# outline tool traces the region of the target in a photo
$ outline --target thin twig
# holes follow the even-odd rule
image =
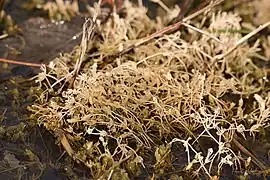
[[[186,22],[198,16],[199,15],[204,13],[208,11],[219,4],[225,0],[218,0],[214,2],[209,4],[209,5],[194,13],[190,15],[185,18],[184,18],[176,23],[168,26],[148,36],[143,38],[134,44],[129,46],[116,54],[116,56],[118,56],[122,55],[139,46],[153,39],[171,31],[173,31],[177,29],[181,26],[183,22]]]
[[[33,63],[25,62],[12,60],[3,58],[0,58],[0,62],[2,62],[12,64],[22,65],[26,66],[35,67],[41,67],[42,65],[43,64]]]
[[[263,169],[263,171],[267,169],[267,167],[259,160],[250,152],[235,138],[240,138],[235,134],[232,140],[233,140],[233,143],[237,146],[240,151],[241,151],[247,156],[251,157],[251,159],[255,165],[256,164],[262,171]]]
[[[209,33],[195,27],[189,24],[183,22],[182,25],[187,27],[188,28],[189,28],[200,33],[205,35],[211,38],[219,43],[222,43],[218,38],[210,34]]]
[[[185,22],[195,18],[196,17],[204,13],[206,13],[210,11],[210,10],[224,1],[225,0],[216,0],[218,1],[210,2],[210,4],[203,8],[197,11],[183,19],[183,22]]]

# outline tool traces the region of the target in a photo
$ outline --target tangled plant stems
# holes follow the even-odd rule
[[[237,134],[244,138],[248,136],[255,136],[259,129],[268,127],[270,108],[269,93],[264,91],[266,71],[255,66],[250,59],[258,54],[259,41],[250,46],[246,41],[250,36],[256,34],[261,28],[244,37],[239,33],[230,33],[230,29],[241,30],[240,18],[236,13],[217,12],[213,11],[204,14],[204,17],[199,16],[202,12],[190,16],[189,21],[181,22],[187,29],[185,35],[178,31],[167,33],[168,29],[160,19],[152,20],[147,16],[147,8],[126,1],[123,5],[128,10],[124,19],[114,12],[106,24],[95,24],[95,34],[86,40],[83,46],[75,48],[73,52],[57,58],[46,67],[42,65],[42,72],[35,78],[43,91],[38,102],[29,108],[38,122],[58,137],[71,157],[89,167],[92,176],[96,179],[105,179],[128,178],[141,175],[143,169],[149,170],[153,167],[151,174],[162,176],[167,169],[172,169],[171,157],[173,144],[180,142],[184,145],[184,149],[179,148],[179,154],[185,150],[187,154],[187,163],[183,171],[188,175],[192,171],[200,177],[204,174],[211,178],[214,174],[219,176],[225,164],[241,170],[242,164],[250,160],[247,149],[243,148],[238,143],[239,152],[232,148],[231,144],[236,143],[235,138]],[[225,94],[238,94],[242,97],[255,97],[251,110],[245,111],[247,106],[241,97],[236,104],[223,98]],[[196,148],[205,138],[212,141],[212,148]],[[265,166],[251,154],[252,162],[264,170]],[[155,164],[148,162],[149,156],[157,159]],[[92,8],[89,12],[98,12],[97,8]],[[153,32],[158,32],[146,38],[142,38]],[[210,4],[207,10],[214,9]],[[222,57],[217,62],[216,57]],[[77,74],[74,77],[74,67]],[[210,25],[203,24],[208,21]],[[266,27],[269,23],[262,26]]]

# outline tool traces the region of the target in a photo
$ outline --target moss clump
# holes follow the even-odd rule
[[[203,35],[188,28],[184,39],[179,31],[167,35],[163,35],[136,48],[131,52],[116,57],[115,54],[137,41],[145,35],[164,27],[162,22],[149,19],[146,14],[147,10],[143,7],[138,7],[127,1],[124,5],[128,10],[125,18],[120,18],[117,14],[113,14],[106,24],[96,26],[96,34],[88,44],[83,44],[71,53],[57,58],[37,76],[37,80],[44,91],[39,100],[31,109],[40,124],[44,125],[48,130],[55,134],[70,156],[89,167],[94,178],[126,179],[141,174],[142,170],[148,169],[160,176],[166,175],[166,171],[173,171],[172,152],[172,145],[180,142],[185,146],[179,149],[179,153],[186,151],[187,155],[186,167],[182,170],[188,175],[190,171],[199,175],[203,172],[210,177],[214,174],[219,176],[224,165],[239,167],[244,159],[231,147],[237,134],[245,138],[249,133],[254,136],[259,129],[267,127],[270,111],[269,94],[263,90],[266,84],[267,72],[255,66],[252,61],[259,51],[259,42],[252,45],[245,43],[230,52],[231,47],[235,46],[242,37],[241,33],[230,33],[231,29],[241,30],[241,19],[237,14],[222,12],[208,14],[201,22],[200,17],[192,22],[196,26],[200,26]],[[73,76],[72,72],[75,62],[81,54],[83,63],[80,72],[71,86],[67,87]],[[211,142],[209,147],[202,146],[205,137]],[[255,98],[252,104],[246,103],[245,99]],[[84,48],[89,52],[88,57],[81,53]],[[224,98],[228,96],[238,95],[238,99]],[[224,57],[216,63],[216,57]],[[206,21],[210,21],[210,26],[204,25]]]

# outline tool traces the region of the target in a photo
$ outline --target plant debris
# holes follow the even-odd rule
[[[246,175],[257,169],[265,176],[269,175],[269,163],[257,157],[249,147],[245,147],[243,141],[250,138],[255,138],[269,127],[270,113],[270,94],[267,90],[269,83],[269,71],[259,67],[254,63],[261,50],[259,40],[252,43],[246,41],[260,30],[269,26],[268,22],[245,36],[240,32],[243,28],[240,16],[234,12],[224,12],[217,8],[213,8],[202,15],[197,14],[193,19],[185,22],[185,31],[176,31],[165,34],[161,34],[135,46],[143,38],[167,26],[166,22],[170,22],[174,17],[167,13],[168,18],[162,18],[150,19],[147,15],[147,8],[125,0],[123,7],[128,10],[123,18],[114,11],[106,23],[100,24],[95,19],[99,13],[97,4],[89,10],[94,18],[88,32],[86,27],[89,23],[84,24],[84,34],[81,45],[77,47],[71,52],[55,58],[48,66],[42,66],[42,71],[34,78],[43,91],[36,103],[29,107],[38,123],[54,134],[69,156],[88,167],[94,179],[127,179],[138,176],[148,176],[154,179],[173,173],[173,177],[182,178],[207,176],[209,178],[217,179],[223,175],[223,170],[229,167]],[[186,158],[185,164],[181,169],[177,169],[172,160],[184,153]],[[128,47],[129,51],[118,54]]]

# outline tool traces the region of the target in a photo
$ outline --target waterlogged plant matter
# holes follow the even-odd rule
[[[0,25],[3,26],[3,32],[0,32],[0,39],[2,39],[8,36],[9,35],[13,35],[18,32],[20,31],[19,27],[17,26],[11,16],[5,12],[5,11],[1,9],[1,6],[0,9]]]
[[[48,18],[55,21],[70,21],[72,18],[73,17],[79,14],[79,8],[78,1],[73,1],[57,0],[53,1],[35,0],[28,0],[23,4],[23,8],[30,11],[31,10],[35,9],[43,11],[47,13],[48,14]]]
[[[241,19],[236,13],[213,12],[194,20],[192,29],[190,23],[186,22],[187,31],[185,35],[178,31],[155,38],[119,56],[115,55],[141,38],[163,27],[164,22],[152,20],[147,16],[145,7],[137,6],[126,1],[123,6],[129,10],[124,18],[114,13],[107,23],[102,25],[96,24],[94,37],[83,47],[76,47],[73,52],[59,57],[50,63],[48,67],[42,66],[42,72],[35,78],[43,91],[37,103],[29,108],[38,122],[58,138],[60,143],[73,159],[86,165],[95,179],[128,179],[132,177],[141,175],[145,171],[156,176],[165,176],[167,171],[184,171],[183,177],[191,172],[199,176],[205,175],[216,178],[220,175],[225,164],[237,169],[243,169],[242,164],[247,162],[249,155],[254,164],[264,171],[267,167],[253,155],[248,154],[246,149],[242,147],[236,137],[244,139],[248,136],[254,136],[269,125],[270,101],[270,94],[263,90],[266,85],[267,74],[266,70],[258,68],[252,61],[259,51],[259,41],[252,45],[244,42],[240,33],[231,33],[231,30],[241,30]],[[185,168],[174,170],[172,148],[177,142],[181,142],[185,147],[177,149],[179,154],[186,152],[187,160]],[[70,88],[68,84],[72,78],[74,66],[83,49],[85,49],[80,70]],[[239,96],[238,100],[224,98],[235,94]],[[212,142],[210,148],[202,146],[204,141]],[[242,99],[254,98],[251,105]],[[209,27],[203,23],[210,21]]]

